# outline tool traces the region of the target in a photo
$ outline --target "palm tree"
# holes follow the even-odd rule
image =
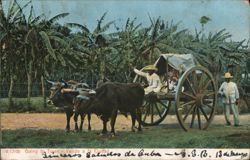
[[[178,53],[178,51],[174,49],[173,45],[174,43],[174,37],[173,37],[177,30],[178,26],[178,24],[173,24],[173,21],[172,21],[169,26],[168,22],[165,23],[164,21],[160,19],[160,17],[157,18],[156,21],[154,20],[150,17],[151,25],[148,31],[147,29],[147,35],[142,44],[141,48],[143,48],[142,55],[148,55],[148,63],[152,64],[159,56],[160,54],[168,52],[174,53]]]
[[[97,20],[98,22],[96,27],[91,35],[91,38],[94,39],[95,43],[95,47],[94,45],[93,48],[95,52],[99,58],[100,61],[98,62],[100,67],[99,68],[99,77],[100,81],[104,81],[105,77],[106,77],[105,73],[106,71],[106,67],[107,57],[108,55],[111,51],[111,49],[107,41],[108,41],[110,37],[106,34],[105,33],[110,27],[114,22],[115,21],[111,21],[102,26],[102,24],[107,14],[107,12],[105,12],[100,19],[101,20]]]
[[[50,76],[50,74],[52,70],[53,66],[57,65],[58,66],[64,67],[68,64],[74,67],[74,63],[70,61],[70,48],[67,42],[67,38],[57,29],[61,27],[61,26],[55,23],[60,19],[65,17],[69,14],[67,13],[61,13],[49,19],[50,20],[43,19],[33,27],[35,31],[35,32],[34,36],[37,38],[35,38],[31,36],[30,39],[30,43],[35,46],[36,46],[36,51],[37,55],[35,59],[34,60],[35,68],[35,72],[40,76],[40,80],[42,85],[42,92],[44,99],[44,105],[46,108],[46,102],[45,87],[44,78]],[[34,22],[36,19],[38,18],[34,18]]]
[[[114,49],[108,41],[112,38],[108,34],[104,33],[109,29],[112,24],[114,24],[114,21],[111,21],[103,25],[103,22],[107,14],[107,12],[105,12],[97,22],[97,25],[93,31],[93,32],[88,31],[90,30],[85,26],[83,26],[79,24],[73,23],[69,23],[68,26],[72,27],[76,27],[82,30],[82,38],[78,42],[82,44],[81,51],[79,51],[83,53],[84,60],[82,60],[89,64],[85,66],[91,71],[89,72],[93,73],[98,72],[99,74],[99,80],[102,81],[107,78],[106,75],[107,70],[109,69],[107,64],[107,59],[112,49]]]
[[[242,64],[246,56],[246,53],[242,50],[240,49],[242,45],[243,41],[235,44],[234,42],[230,42],[226,41],[232,36],[224,29],[223,29],[218,32],[214,33],[210,32],[208,36],[200,35],[201,32],[199,33],[196,32],[196,36],[191,39],[192,43],[188,45],[186,45],[186,50],[185,48],[184,53],[190,53],[194,55],[201,65],[202,65],[209,69],[214,76],[217,83],[220,81],[220,75],[227,70],[227,66],[229,63],[236,64]]]
[[[121,29],[117,29],[117,32],[112,34],[112,42],[113,46],[117,49],[119,53],[116,57],[116,58],[112,60],[115,70],[116,73],[124,73],[124,75],[121,75],[121,81],[130,82],[132,81],[131,77],[132,71],[128,68],[129,64],[133,63],[135,65],[134,63],[136,58],[136,56],[140,51],[140,46],[139,42],[141,38],[139,33],[138,35],[138,33],[141,28],[141,22],[140,24],[136,24],[136,18],[132,19],[128,18],[125,25],[124,29],[120,30]]]
[[[1,17],[0,26],[0,30],[1,36],[0,41],[1,46],[3,43],[5,47],[2,57],[4,57],[4,63],[5,73],[6,71],[9,75],[10,79],[10,85],[8,95],[10,108],[13,104],[12,99],[12,94],[14,85],[14,81],[17,77],[16,73],[18,72],[18,66],[20,65],[20,61],[13,61],[13,56],[17,59],[21,58],[21,51],[16,49],[20,49],[20,41],[22,38],[22,36],[19,31],[20,31],[19,25],[23,22],[23,15],[21,7],[20,7],[16,1],[17,0],[14,0],[10,2],[9,11],[8,9],[7,15],[4,14],[2,4],[2,0],[0,3],[0,19]]]
[[[2,0],[0,0],[0,22],[3,20],[4,14],[2,3]],[[0,35],[0,57],[2,57],[2,53],[4,48],[5,48],[3,43],[1,43],[2,41],[1,42],[2,36],[2,32]],[[0,60],[0,69],[1,67],[0,72],[0,90],[2,90],[2,69],[1,71],[2,67],[2,60]],[[1,94],[0,92],[0,96],[1,98]]]

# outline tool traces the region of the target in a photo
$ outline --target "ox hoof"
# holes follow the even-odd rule
[[[68,127],[66,127],[65,130],[65,132],[68,132],[66,133],[70,132],[70,128]]]
[[[107,134],[107,132],[103,132],[99,133],[99,136],[106,136]]]
[[[135,132],[135,127],[132,127],[131,130],[133,132]]]
[[[81,132],[78,130],[74,130],[75,133]]]
[[[111,135],[111,137],[115,137],[115,133],[111,133],[110,137]]]

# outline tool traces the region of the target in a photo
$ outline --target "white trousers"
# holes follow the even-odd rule
[[[239,114],[238,107],[235,103],[229,104],[224,103],[224,112],[225,118],[227,123],[230,123],[230,109],[232,110],[234,118],[234,123],[235,125],[239,125]]]

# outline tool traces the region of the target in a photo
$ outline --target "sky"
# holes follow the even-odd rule
[[[117,26],[125,26],[127,18],[137,18],[137,24],[142,23],[144,27],[150,25],[149,15],[153,18],[158,18],[159,16],[164,20],[170,22],[172,19],[174,23],[180,22],[179,29],[187,28],[193,33],[196,27],[199,31],[201,29],[201,25],[199,21],[200,17],[205,16],[209,17],[211,20],[205,25],[205,30],[209,32],[217,32],[222,29],[226,28],[228,32],[232,34],[232,40],[239,41],[246,39],[246,43],[250,38],[250,6],[243,0],[34,0],[32,1],[37,16],[38,14],[44,13],[50,18],[60,13],[67,12],[71,14],[59,22],[63,24],[69,22],[79,23],[87,26],[88,28],[93,29],[96,25],[98,20],[106,11],[107,13],[104,23],[115,20]],[[10,0],[3,0],[4,7],[7,6]],[[19,0],[23,5],[25,0]]]

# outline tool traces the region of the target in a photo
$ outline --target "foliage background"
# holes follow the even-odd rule
[[[8,106],[15,109],[15,101],[12,97],[27,98],[27,103],[28,109],[31,109],[31,96],[43,96],[43,106],[46,107],[46,97],[49,87],[45,82],[46,79],[58,81],[60,78],[67,80],[73,79],[82,82],[89,83],[93,89],[98,80],[106,80],[122,82],[131,82],[135,74],[128,67],[130,63],[139,68],[152,63],[158,58],[160,54],[168,53],[183,54],[193,54],[200,64],[209,69],[213,74],[218,84],[223,80],[221,77],[226,71],[232,72],[239,87],[242,95],[246,95],[246,86],[250,84],[248,74],[250,69],[249,40],[244,40],[237,42],[230,39],[231,35],[225,28],[217,32],[209,32],[207,35],[206,24],[211,21],[211,17],[203,16],[200,18],[201,30],[197,30],[194,34],[190,32],[190,29],[179,29],[179,23],[170,22],[165,20],[160,17],[152,17],[148,15],[150,25],[144,27],[138,19],[129,16],[122,27],[116,27],[116,20],[108,22],[104,21],[107,13],[101,15],[93,31],[86,27],[80,24],[72,23],[60,24],[59,20],[66,17],[71,13],[61,13],[48,19],[44,14],[36,15],[32,2],[18,2],[15,0],[11,0],[9,7],[5,12],[2,4],[2,0],[0,0],[0,92],[0,98],[8,97]]]

